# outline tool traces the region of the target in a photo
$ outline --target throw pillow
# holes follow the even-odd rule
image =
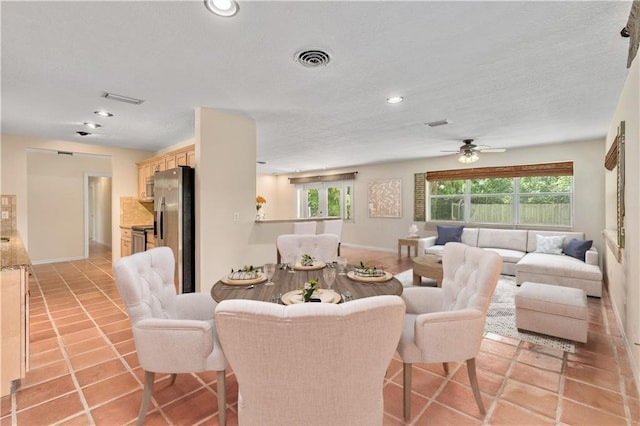
[[[571,239],[568,243],[564,250],[565,254],[580,260],[585,261],[586,252],[592,247],[593,240],[583,240]]]
[[[435,245],[444,245],[449,242],[461,242],[461,237],[464,226],[445,226],[437,225],[437,232],[438,234]]]
[[[558,255],[562,254],[562,245],[565,238],[565,235],[557,236],[548,236],[536,235],[536,243],[537,241],[536,251],[537,253],[558,254]]]

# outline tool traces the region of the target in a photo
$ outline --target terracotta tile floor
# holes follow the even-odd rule
[[[135,420],[142,393],[143,372],[139,366],[129,324],[112,277],[111,251],[93,244],[89,260],[35,266],[30,283],[30,356],[31,368],[16,395],[1,398],[0,425],[88,424],[107,425],[131,424]],[[465,365],[453,365],[448,377],[444,375],[441,365],[415,365],[413,375],[412,416],[410,424],[595,424],[638,425],[640,414],[639,396],[607,294],[601,299],[589,298],[589,336],[587,344],[577,344],[575,355],[495,335],[486,335],[477,359],[480,386],[487,411],[483,419],[471,394]],[[215,372],[195,375],[179,375],[175,384],[170,387],[168,376],[157,375],[153,401],[145,424],[218,424],[218,411],[215,394]],[[385,409],[384,423],[388,425],[402,424],[402,363],[398,358],[393,358],[384,385]],[[395,274],[412,266],[407,256],[398,261],[396,253],[366,251],[345,247],[342,254],[353,260],[371,261]],[[229,425],[237,424],[237,385],[233,373],[229,372],[227,377]],[[349,419],[336,419],[336,425],[349,425]]]

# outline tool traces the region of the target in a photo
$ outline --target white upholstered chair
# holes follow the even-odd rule
[[[238,382],[238,419],[241,426],[298,425],[383,425],[383,381],[400,336],[405,308],[402,299],[397,296],[378,296],[360,299],[339,305],[316,303],[310,303],[287,306],[249,300],[226,300],[219,303],[215,316],[216,324],[222,346]]]
[[[337,253],[339,257],[340,255],[341,235],[343,223],[342,219],[336,220],[328,220],[323,222],[323,234],[335,234],[338,238],[338,246]]]
[[[477,381],[475,359],[482,341],[487,310],[501,271],[502,259],[494,252],[458,243],[449,243],[444,246],[443,257],[443,280],[441,288],[425,287],[405,288],[402,295],[407,307],[402,336],[397,349],[403,362],[404,416],[407,421],[410,417],[411,373],[413,363],[444,363],[445,372],[448,373],[448,362],[466,362],[471,385],[480,413],[485,414]]]
[[[313,221],[308,221],[306,222],[293,222],[293,234],[306,235],[316,235],[317,222]]]
[[[126,307],[133,332],[135,345],[139,362],[145,373],[144,391],[138,418],[138,426],[144,422],[153,386],[155,373],[172,373],[171,384],[175,383],[176,373],[193,373],[207,371],[217,371],[217,393],[219,413],[219,423],[224,426],[226,419],[225,372],[226,360],[219,344],[214,324],[215,309],[217,305],[209,294],[195,293],[177,295],[174,283],[174,258],[172,250],[167,247],[160,247],[119,259],[114,265],[115,278],[120,295]]]
[[[300,256],[304,254],[310,255],[318,261],[327,263],[335,261],[337,256],[338,242],[338,236],[331,234],[305,235],[289,234],[284,234],[277,237],[276,243],[278,263],[281,263],[281,259],[287,259],[290,255]]]

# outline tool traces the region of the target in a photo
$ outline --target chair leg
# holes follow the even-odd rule
[[[154,382],[155,372],[145,371],[145,378],[143,396],[138,417],[137,422],[137,426],[143,426],[144,421],[150,400],[151,395]]]
[[[171,377],[170,386],[174,385],[177,375],[178,374],[173,373],[170,377]]]
[[[226,426],[226,389],[225,374],[225,370],[217,371],[217,391],[218,397],[219,419],[219,426]]]
[[[443,364],[443,368],[446,376],[447,375],[448,377],[449,373],[449,364],[446,362],[444,362]]]
[[[472,358],[466,361],[467,364],[468,374],[475,399],[482,415],[486,414],[481,397],[477,378],[475,362],[475,358]]]
[[[408,363],[403,363],[403,413],[405,421],[410,419],[411,390],[412,384],[412,364]]]

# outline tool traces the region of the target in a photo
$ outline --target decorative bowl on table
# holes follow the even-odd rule
[[[245,266],[244,267],[235,271],[232,269],[230,274],[220,280],[225,284],[236,285],[245,285],[254,284],[262,282],[266,280],[266,275],[253,266]]]

